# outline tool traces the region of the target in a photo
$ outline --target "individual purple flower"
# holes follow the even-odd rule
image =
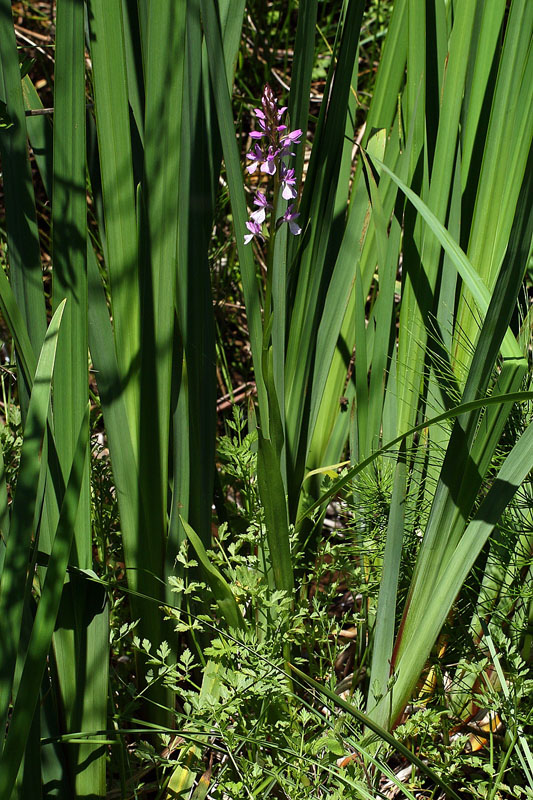
[[[297,195],[295,173],[294,169],[289,169],[282,164],[281,167],[281,177],[282,197],[287,200],[294,199],[298,196]]]
[[[280,158],[293,156],[296,154],[291,150],[292,144],[300,144],[300,138],[302,134],[301,130],[295,130],[285,135],[280,138]]]
[[[268,151],[266,158],[264,158],[260,168],[262,172],[270,175],[274,175],[276,171],[278,161],[278,157],[280,152],[279,149],[269,146]]]
[[[257,192],[254,201],[254,205],[258,206],[258,209],[250,214],[251,220],[259,224],[261,224],[265,221],[266,217],[266,211],[272,208],[271,204],[267,200],[264,194],[260,192]]]
[[[258,236],[261,240],[265,241],[261,231],[261,225],[254,221],[247,221],[246,226],[250,232],[250,233],[244,235],[244,245],[248,244],[253,238],[254,236]]]
[[[255,144],[254,150],[247,154],[247,159],[251,160],[251,163],[245,168],[249,174],[253,174],[258,167],[263,163],[264,159],[263,152],[259,144]]]
[[[257,130],[251,131],[249,135],[253,139],[260,139],[267,134],[267,121],[264,113],[259,108],[255,108],[255,115],[258,120],[259,126],[261,130]]]
[[[263,132],[266,132],[267,128],[267,118],[264,113],[259,107],[253,110],[257,119],[258,119],[259,125]]]
[[[286,147],[295,144],[299,144],[301,139],[302,133],[301,129],[297,129],[291,132],[290,132],[282,137],[280,141],[282,147]]]
[[[277,225],[279,226],[285,222],[287,222],[289,226],[290,232],[294,235],[300,235],[301,231],[301,227],[294,221],[301,215],[298,213],[293,212],[293,204],[288,206],[288,207],[284,215],[278,220]]]

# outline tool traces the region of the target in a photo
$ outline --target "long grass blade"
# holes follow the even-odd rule
[[[51,386],[56,357],[59,329],[65,305],[64,301],[56,311],[47,331],[37,366],[25,427],[18,481],[11,516],[10,536],[7,544],[0,588],[0,633],[3,644],[0,666],[0,719],[5,727],[10,698],[18,644],[20,636],[28,564],[40,466],[40,454],[50,402]]]
[[[35,201],[30,164],[28,159],[26,121],[22,93],[19,61],[13,24],[11,3],[7,0],[0,2],[0,95],[6,104],[6,111],[12,126],[3,130],[0,139],[0,153],[2,157],[3,188],[6,204],[6,216],[11,284],[35,354],[40,352],[46,326],[46,318],[43,291],[39,236],[37,229]],[[27,396],[22,395],[23,413],[26,409]]]
[[[110,282],[115,346],[122,388],[128,412],[130,434],[135,454],[138,448],[140,342],[140,310],[136,207],[133,169],[122,9],[120,3],[91,0],[88,7],[95,104],[105,223],[106,261]]]
[[[53,305],[67,297],[64,321],[64,337],[60,338],[54,382],[54,434],[60,470],[65,484],[88,400],[87,241],[85,48],[85,18],[83,5],[76,0],[58,0],[57,8],[54,99],[52,212]],[[108,637],[102,617],[92,606],[92,598],[84,592],[75,592],[69,584],[58,616],[69,620],[67,625],[59,624],[54,636],[54,650],[67,732],[105,729],[107,710],[107,672],[105,668],[94,672],[91,665],[96,662],[106,666],[108,659]],[[101,797],[105,792],[105,753],[91,744],[80,744],[66,750],[72,772],[75,776],[75,792],[81,795],[92,793]],[[89,465],[84,470],[74,533],[72,562],[81,569],[91,569],[93,557],[90,511]],[[54,520],[49,518],[50,530],[54,529]]]
[[[9,797],[13,788],[26,745],[38,697],[61,598],[81,491],[83,474],[87,461],[89,406],[87,406],[76,448],[71,471],[64,497],[57,530],[54,539],[46,576],[22,669],[22,673],[5,744],[0,760],[0,796]]]

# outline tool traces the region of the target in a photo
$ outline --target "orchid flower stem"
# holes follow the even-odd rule
[[[265,297],[263,319],[263,329],[264,333],[263,346],[267,351],[271,338],[271,316],[273,312],[272,303],[272,278],[276,232],[276,210],[279,196],[280,182],[278,173],[276,172],[274,179],[273,197],[272,208],[270,214],[270,237],[268,243]]]

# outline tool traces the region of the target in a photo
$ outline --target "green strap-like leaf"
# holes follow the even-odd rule
[[[0,729],[4,729],[10,698],[18,643],[20,635],[29,553],[40,469],[40,454],[50,402],[51,386],[57,348],[59,329],[65,305],[65,300],[55,312],[47,331],[37,366],[26,421],[16,493],[13,502],[10,531],[0,585],[0,640],[2,644],[2,657],[0,661]]]
[[[479,276],[464,252],[429,208],[389,167],[375,157],[370,158],[392,179],[424,218],[448,255],[459,274],[472,293],[477,304],[484,315],[487,311],[491,297],[490,291]],[[521,353],[512,332],[508,330],[505,335],[504,342],[502,346],[504,357],[521,357]]]
[[[9,725],[8,734],[0,761],[0,797],[9,797],[15,782],[35,710],[61,598],[77,513],[84,470],[87,462],[86,454],[88,443],[90,408],[87,404],[76,446],[74,458],[52,547],[45,579],[23,667],[20,682]]]

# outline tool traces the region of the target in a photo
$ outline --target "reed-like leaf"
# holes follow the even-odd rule
[[[63,302],[57,309],[48,328],[36,369],[34,387],[31,395],[25,427],[17,487],[11,514],[10,535],[7,544],[0,586],[0,632],[3,644],[0,666],[0,719],[5,727],[10,699],[18,644],[20,636],[28,564],[40,466],[40,454],[50,402],[51,386],[56,357],[59,329],[65,306]]]
[[[60,603],[81,492],[83,474],[87,461],[89,406],[87,407],[75,450],[74,458],[63,501],[57,530],[54,539],[45,580],[40,597],[27,651],[24,656],[21,676],[5,743],[0,760],[0,796],[9,797],[13,788],[26,745],[36,705]]]
[[[64,336],[60,338],[54,382],[54,434],[60,471],[66,484],[88,398],[87,243],[85,47],[85,27],[84,6],[77,0],[59,0],[57,7],[54,94],[52,217],[53,306],[65,298]],[[54,651],[67,731],[105,729],[107,712],[107,672],[105,668],[94,671],[91,666],[95,662],[105,665],[108,660],[108,638],[101,615],[92,608],[91,598],[83,592],[66,591],[59,616],[67,614],[68,624],[59,624],[54,636]],[[75,779],[75,792],[81,795],[91,793],[101,797],[105,792],[105,753],[90,743],[68,748],[67,753]],[[89,465],[84,470],[74,533],[72,562],[81,569],[91,569],[93,558],[90,513]],[[84,451],[88,460],[89,448]]]
[[[3,191],[6,203],[6,230],[8,243],[11,284],[35,354],[40,351],[46,326],[46,318],[43,291],[39,236],[37,226],[34,194],[27,148],[26,121],[22,93],[19,60],[13,24],[11,3],[7,0],[0,2],[0,97],[6,104],[6,112],[12,124],[1,132],[0,139],[0,154],[2,158]],[[27,395],[22,394],[23,414],[26,410]]]
[[[406,457],[404,440],[401,445],[395,470],[395,477],[387,527],[387,533],[374,631],[370,680],[370,693],[367,699],[367,711],[373,719],[385,728],[390,729],[389,708],[385,702],[379,706],[380,714],[375,714],[374,707],[387,692],[393,650],[396,609],[405,520],[406,480]]]
[[[138,452],[139,388],[140,349],[140,293],[137,245],[137,225],[133,168],[122,9],[121,3],[92,0],[88,5],[93,82],[105,222],[106,264],[109,275],[112,305],[114,338],[122,389],[124,393],[134,454]]]

